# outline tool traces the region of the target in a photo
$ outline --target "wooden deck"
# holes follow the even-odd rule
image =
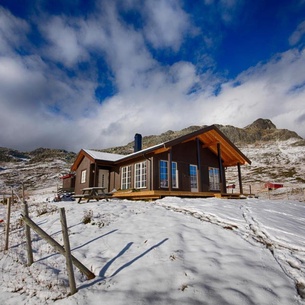
[[[239,194],[241,193],[218,193],[213,195],[215,195],[215,197],[223,199],[243,199],[248,198],[244,195]]]
[[[163,198],[169,196],[188,198],[202,198],[215,197],[225,199],[242,199],[247,198],[239,193],[226,193],[204,192],[198,192],[176,191],[157,190],[149,191],[145,191],[118,191],[112,194],[112,198],[124,199],[135,200],[154,200]]]
[[[172,191],[154,190],[152,191],[118,191],[114,193],[113,192],[112,198],[128,199],[133,200],[153,200],[162,198],[168,196],[184,197],[195,198],[200,198],[214,197],[214,192],[194,192]]]

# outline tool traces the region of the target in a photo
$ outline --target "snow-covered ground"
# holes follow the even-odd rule
[[[89,280],[74,268],[78,292],[68,298],[69,288],[64,257],[54,251],[52,247],[32,232],[35,263],[29,267],[25,266],[27,260],[24,239],[24,232],[20,220],[20,206],[14,204],[13,208],[9,251],[0,252],[0,305],[26,304],[36,305],[44,304],[75,305],[100,304],[108,305],[129,304],[155,304],[264,305],[280,305],[305,304],[305,285],[305,202],[286,200],[248,199],[239,200],[209,199],[185,199],[169,197],[153,202],[114,200],[78,204],[74,202],[46,202],[55,195],[48,189],[30,194],[28,201],[30,209],[30,216],[41,228],[62,244],[62,236],[58,208],[65,207],[69,231],[72,254],[96,275],[95,279]],[[1,250],[4,243],[4,223],[0,224]],[[5,219],[6,209],[0,205],[0,219]]]
[[[268,199],[273,199],[288,200],[295,199],[305,202],[305,149],[304,142],[297,138],[292,138],[285,141],[280,141],[275,138],[273,142],[269,141],[260,141],[250,144],[244,144],[238,148],[252,161],[251,165],[241,166],[243,189],[245,193],[251,192],[257,195],[261,198]],[[237,167],[227,167],[226,174],[228,184],[236,184],[235,192],[239,192],[238,177]],[[269,192],[265,185],[268,182],[274,182],[283,184],[284,188]]]

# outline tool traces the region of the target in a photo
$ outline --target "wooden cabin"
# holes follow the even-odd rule
[[[141,141],[141,136],[137,134],[135,138],[135,152],[128,155],[111,154],[92,150],[82,149],[77,156],[71,168],[75,175],[75,193],[80,193],[83,188],[98,186],[105,187],[107,192],[113,192],[113,197],[135,199],[144,198],[154,199],[169,196],[194,197],[208,197],[221,194],[226,194],[226,181],[225,168],[234,166],[238,167],[238,174],[240,194],[243,194],[240,165],[251,164],[251,162],[217,127],[212,125],[172,140],[142,150]]]
[[[62,191],[73,192],[74,192],[75,186],[75,174],[70,173],[65,175],[64,175],[61,177],[60,177],[62,180]]]

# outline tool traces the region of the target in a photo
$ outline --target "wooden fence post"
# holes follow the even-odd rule
[[[25,229],[26,244],[27,254],[28,259],[27,266],[28,266],[32,265],[34,261],[33,258],[32,244],[31,237],[30,227],[25,223],[24,227]],[[23,214],[28,217],[28,206],[25,199],[25,190],[24,183],[22,183],[22,194],[23,210]]]
[[[33,256],[32,245],[30,228],[27,224],[26,221],[24,225],[25,231],[26,242],[27,258],[28,256],[27,266],[31,266],[33,263]],[[24,200],[23,205],[23,215],[27,217],[28,217],[28,206],[26,202]]]
[[[8,198],[7,201],[7,207],[6,224],[6,230],[5,232],[6,236],[5,241],[5,245],[4,250],[8,250],[9,240],[10,223],[11,206],[11,198]]]
[[[25,197],[25,187],[23,182],[22,185],[22,201],[25,205],[26,202]]]
[[[27,223],[33,230],[50,244],[59,252],[63,255],[65,255],[65,249],[61,245],[38,226],[28,217],[24,215],[22,215],[23,217],[23,221]],[[72,255],[71,254],[73,264],[83,273],[87,276],[88,279],[92,279],[95,278],[95,275],[80,262]]]
[[[60,217],[62,229],[64,245],[66,261],[68,276],[69,277],[70,295],[76,294],[75,293],[77,292],[74,274],[73,267],[71,252],[69,239],[67,223],[66,219],[65,210],[64,208],[60,208]]]

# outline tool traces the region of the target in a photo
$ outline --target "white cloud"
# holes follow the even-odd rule
[[[141,86],[148,81],[145,78],[147,72],[155,68],[157,63],[152,57],[147,48],[142,34],[124,23],[118,16],[117,8],[112,3],[103,5],[98,12],[92,18],[82,25],[81,31],[84,38],[84,44],[89,47],[102,53],[105,57],[109,66],[114,74],[117,87],[121,91],[126,91],[135,87]]]
[[[289,38],[289,44],[293,46],[299,43],[302,38],[305,34],[305,21],[304,21],[300,23],[297,28],[291,35]]]
[[[305,54],[296,50],[292,50],[279,54],[266,64],[260,64],[239,75],[236,79],[223,84],[220,94],[215,97],[209,89],[190,96],[185,94],[187,88],[199,80],[193,66],[188,63],[180,63],[175,65],[167,70],[160,70],[154,74],[155,80],[151,82],[149,87],[138,88],[133,92],[129,92],[129,95],[121,95],[111,99],[101,107],[95,123],[101,133],[96,135],[96,140],[92,139],[95,147],[99,147],[99,143],[107,146],[119,145],[132,141],[133,133],[138,132],[146,135],[160,133],[170,129],[179,129],[190,125],[209,124],[217,123],[243,127],[260,117],[271,119],[279,128],[286,128],[296,131],[305,138],[303,125],[305,114],[304,106],[305,94],[305,76],[303,72],[305,61]],[[300,84],[298,90],[294,90],[296,84]],[[97,118],[108,118],[103,122]],[[113,118],[110,113],[118,114]],[[121,114],[117,109],[124,109]],[[210,86],[205,78],[206,84],[200,84]],[[116,135],[116,141],[113,140],[113,135]],[[174,82],[171,76],[175,75]]]
[[[210,16],[211,19],[220,18],[217,16],[220,16],[221,21],[227,26],[235,23],[238,19],[238,15],[241,11],[241,7],[242,8],[244,4],[244,0],[222,0],[218,1],[210,0],[204,0],[205,5],[206,5],[213,9],[209,12],[212,13],[212,17]]]
[[[141,8],[137,6],[138,12],[144,16],[150,12],[149,18],[144,21],[144,31],[128,24],[121,18],[115,2],[102,2],[93,14],[88,16],[86,20],[61,16],[39,19],[39,28],[43,30],[49,43],[49,47],[43,46],[43,52],[37,48],[37,54],[22,56],[14,51],[13,44],[18,45],[22,40],[16,36],[15,42],[7,39],[4,33],[0,31],[0,42],[6,51],[0,58],[0,126],[1,130],[0,141],[3,146],[31,149],[37,145],[70,149],[77,151],[81,148],[102,148],[124,144],[133,140],[134,133],[139,132],[145,135],[161,133],[169,129],[179,129],[192,125],[220,123],[243,127],[260,117],[270,118],[280,128],[289,128],[296,131],[305,137],[303,125],[305,114],[304,108],[305,92],[305,52],[292,49],[276,56],[267,63],[258,65],[247,70],[234,80],[224,83],[219,94],[215,97],[214,84],[224,82],[210,71],[200,74],[194,64],[183,61],[165,66],[158,62],[151,54],[147,45],[147,39],[155,48],[179,48],[187,31],[191,31],[190,21],[177,2],[159,0],[153,5],[147,1]],[[102,55],[113,75],[119,93],[99,104],[94,95],[95,90],[98,85],[98,74],[92,54]],[[27,28],[27,23],[6,13],[6,28],[12,32]],[[75,75],[70,77],[62,70],[49,63],[53,60],[59,62],[73,70]],[[232,13],[239,2],[234,1],[226,2],[222,1],[223,8]],[[87,61],[90,65],[89,71],[82,71],[77,68],[77,64],[82,61]],[[123,5],[131,5],[133,0],[130,0]]]
[[[191,28],[190,21],[188,15],[184,12],[180,6],[180,2],[175,0],[165,1],[167,0],[158,0],[156,1],[145,1],[144,9],[145,21],[144,32],[147,39],[153,46],[155,48],[170,48],[177,51],[183,41],[184,35]]]
[[[54,60],[58,61],[66,66],[71,67],[79,62],[89,59],[89,56],[85,48],[83,47],[79,33],[78,21],[71,18],[55,16],[51,18],[40,23],[41,29],[50,44],[45,51],[49,57]]]
[[[13,49],[19,47],[26,42],[25,37],[30,28],[27,22],[21,19],[14,16],[8,11],[0,6],[0,54],[3,53],[9,52]]]
[[[305,52],[293,49],[278,55],[268,63],[264,64],[260,64],[239,75],[237,79],[223,85],[221,93],[216,97],[212,99],[214,108],[210,112],[210,116],[209,123],[216,122],[243,127],[260,117],[269,118],[280,128],[289,128],[296,131],[305,138],[304,129],[299,119],[305,112],[304,108],[305,92],[305,75],[302,70],[305,64]]]

